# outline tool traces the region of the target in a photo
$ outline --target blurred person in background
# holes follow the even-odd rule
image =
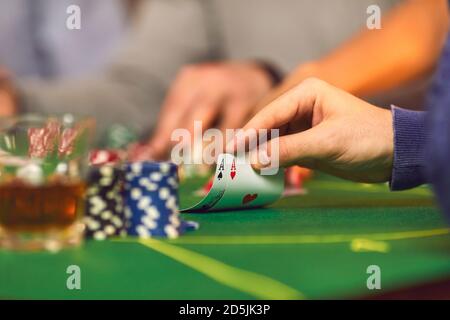
[[[187,127],[194,120],[202,120],[206,129],[210,126],[225,127],[239,127],[251,115],[254,105],[281,80],[283,73],[293,69],[298,63],[314,60],[333,48],[366,23],[368,5],[378,4],[384,11],[398,1],[390,0],[335,0],[288,0],[281,2],[270,0],[213,0],[209,1],[191,0],[153,0],[143,2],[139,5],[137,20],[127,39],[110,64],[94,75],[71,81],[15,81],[19,110],[50,113],[63,110],[93,115],[97,118],[100,131],[112,123],[119,122],[136,127],[144,134],[158,122],[157,137],[150,146],[155,152],[150,157],[163,158],[167,155],[171,132],[174,128]],[[156,117],[162,104],[163,108],[160,120]]]
[[[149,142],[147,149],[141,148],[136,158],[145,158],[145,154],[158,156],[166,154],[171,149],[167,142],[173,129],[192,126],[193,119],[200,120],[208,127],[219,114],[221,118],[221,128],[239,128],[247,118],[255,113],[275,98],[309,77],[317,77],[359,97],[370,98],[371,102],[384,106],[386,102],[400,104],[411,109],[420,109],[424,102],[422,95],[426,92],[438,57],[441,51],[445,36],[442,32],[443,21],[439,14],[440,7],[437,1],[405,0],[390,12],[383,15],[381,29],[369,30],[365,25],[360,33],[329,53],[315,59],[300,62],[284,80],[266,95],[262,97],[268,86],[264,87],[255,75],[252,84],[245,92],[242,81],[248,73],[230,71],[243,66],[228,64],[211,65],[200,64],[185,68],[178,76],[170,92],[162,111],[161,118],[155,134]],[[195,102],[192,96],[196,92],[203,97]],[[231,100],[224,109],[220,104],[221,100]],[[181,110],[185,113],[174,117],[174,110]],[[261,95],[251,94],[251,89]],[[297,37],[293,36],[293,42],[297,41]]]
[[[126,32],[126,27],[133,3],[129,0],[99,0],[95,1],[83,0],[0,0],[0,114],[6,115],[14,113],[17,102],[14,98],[14,86],[7,80],[13,78],[19,82],[33,80],[55,81],[78,77],[95,71],[103,67],[111,57],[112,53]],[[68,8],[75,5],[82,9],[82,30],[70,30],[66,25],[66,21],[69,15]]]
[[[126,25],[126,17],[125,2],[121,0],[98,0],[94,1],[84,0],[0,0],[0,65],[18,78],[59,79],[78,76],[91,72],[103,66],[111,56],[111,52],[118,44],[123,35]],[[66,27],[67,8],[72,5],[80,6],[82,22],[81,30],[71,30]]]
[[[430,82],[446,39],[447,23],[447,14],[445,10],[445,1],[439,0],[435,1],[407,0],[384,16],[382,22],[382,28],[378,30],[370,30],[366,28],[334,50],[319,59],[306,65],[302,64],[289,75],[278,88],[260,102],[260,106],[264,106],[273,99],[296,85],[306,78],[313,76],[326,81],[342,89],[360,97],[371,97],[381,93],[385,93],[409,83],[419,82],[425,79]],[[412,107],[418,108],[424,101],[419,99]],[[389,97],[385,97],[384,101],[395,102]]]

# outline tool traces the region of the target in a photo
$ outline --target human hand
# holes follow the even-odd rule
[[[0,68],[0,117],[14,115],[16,112],[16,106],[15,91],[11,82],[9,79],[10,75],[6,70]]]
[[[253,108],[256,104],[270,89],[272,84],[270,77],[257,63],[247,62],[227,62],[223,63],[206,63],[187,66],[182,69],[176,78],[167,96],[162,108],[155,133],[145,148],[141,147],[133,150],[131,158],[143,158],[143,153],[147,153],[152,158],[161,159],[168,155],[171,145],[170,141],[173,130],[180,128],[188,129],[193,134],[193,121],[201,121],[203,130],[216,126],[222,130],[241,127],[250,117]]]
[[[391,112],[374,106],[326,83],[317,79],[311,78],[304,81],[269,104],[251,119],[243,129],[272,129],[276,128],[280,129],[280,137],[276,138],[279,146],[279,162],[281,166],[299,165],[307,168],[316,169],[347,179],[364,182],[382,182],[390,180],[393,158],[393,128]],[[238,141],[233,140],[227,149],[235,151]],[[264,168],[261,163],[253,159],[255,169]],[[267,146],[269,156],[271,156],[270,142]]]

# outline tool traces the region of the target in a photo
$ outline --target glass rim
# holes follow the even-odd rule
[[[24,113],[8,116],[0,117],[0,131],[6,130],[14,125],[23,121],[36,122],[40,122],[45,123],[49,119],[53,118],[64,123],[69,124],[73,124],[83,122],[90,122],[95,123],[94,117],[90,116],[82,115],[66,112],[47,114],[30,113],[26,112],[28,113]]]

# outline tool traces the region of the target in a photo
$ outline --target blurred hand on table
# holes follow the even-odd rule
[[[133,160],[146,158],[163,159],[169,154],[171,147],[171,135],[174,130],[180,128],[188,129],[192,135],[194,121],[201,121],[203,130],[215,127],[221,130],[240,128],[250,117],[257,102],[272,88],[272,79],[265,69],[255,62],[225,62],[221,63],[206,63],[186,66],[180,71],[172,85],[163,105],[155,132],[149,143],[132,149],[130,155]]]

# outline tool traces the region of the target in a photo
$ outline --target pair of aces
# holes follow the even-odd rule
[[[256,172],[245,159],[236,157],[230,154],[220,154],[217,161],[217,165],[212,186],[209,192],[200,202],[193,206],[182,210],[184,212],[203,212],[261,207],[273,203],[281,197],[284,189],[284,173],[281,168],[276,175],[262,175]]]

